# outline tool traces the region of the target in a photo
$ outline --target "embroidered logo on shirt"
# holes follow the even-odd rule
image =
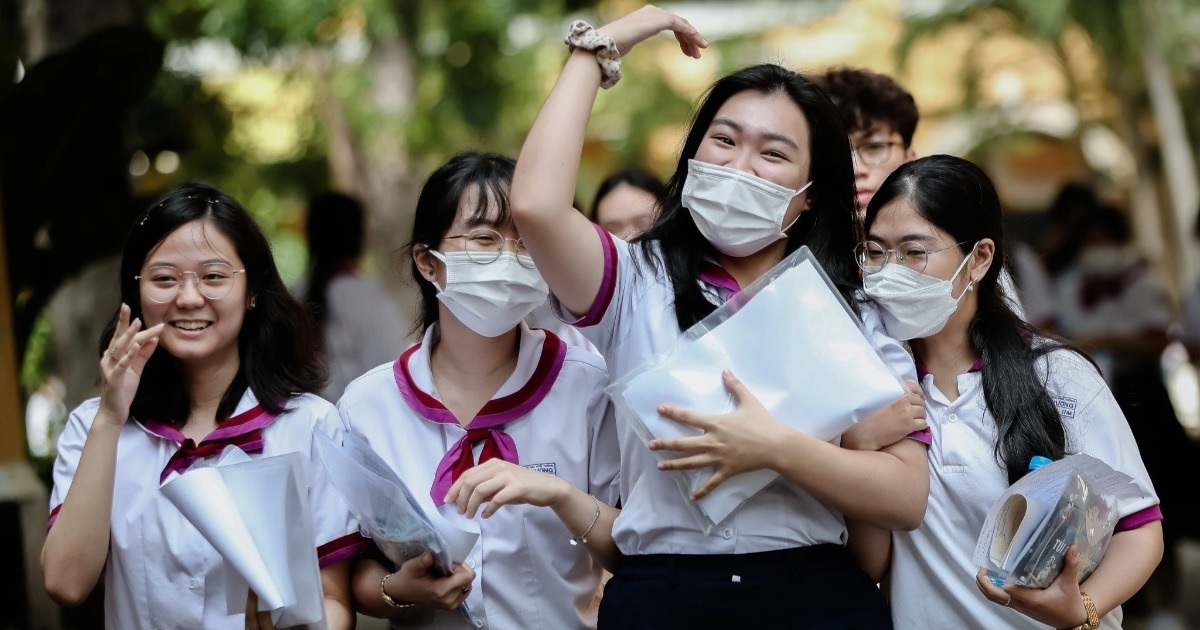
[[[525,467],[536,471],[553,475],[556,475],[556,465],[553,461],[548,463],[529,464],[524,466]]]
[[[1052,399],[1061,416],[1065,418],[1074,418],[1077,404],[1077,399],[1068,397],[1056,396],[1052,396]]]

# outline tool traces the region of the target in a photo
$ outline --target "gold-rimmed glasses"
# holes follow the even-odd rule
[[[496,231],[489,228],[476,228],[464,234],[446,236],[444,240],[461,240],[462,250],[472,262],[479,264],[488,264],[498,259],[508,241],[513,243],[512,251],[516,256],[519,264],[528,268],[535,268],[533,261],[529,256],[522,240],[506,237]]]
[[[161,265],[150,267],[145,274],[134,277],[139,281],[141,290],[146,297],[156,303],[162,304],[172,302],[188,279],[189,275],[193,277],[198,292],[207,299],[216,301],[227,297],[232,291],[237,273],[245,273],[246,269],[233,269],[231,265],[223,263],[213,263],[202,266],[199,271],[182,271],[172,266]]]

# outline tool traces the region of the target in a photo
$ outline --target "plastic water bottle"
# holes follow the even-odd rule
[[[1034,455],[1031,459],[1028,466],[1027,472],[1031,472],[1053,462],[1050,458],[1038,455]],[[1006,576],[998,572],[992,570],[988,570],[987,575],[990,581],[999,588],[1003,588],[1006,582]]]

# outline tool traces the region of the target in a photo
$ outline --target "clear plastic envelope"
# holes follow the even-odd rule
[[[1080,583],[1089,576],[1103,557],[1119,519],[1117,507],[1119,501],[1141,498],[1145,495],[1131,477],[1116,471],[1103,462],[1085,454],[1077,454],[1038,468],[1017,481],[990,507],[977,544],[974,559],[978,566],[988,570],[989,579],[998,586],[1009,584],[1041,588],[1048,586],[1061,572],[1067,549],[1072,545],[1077,545]]]
[[[861,323],[833,285],[807,247],[802,247],[686,332],[666,355],[635,369],[611,384],[607,390],[622,415],[645,443],[655,438],[698,435],[699,431],[660,416],[656,410],[660,404],[673,404],[709,415],[732,412],[736,404],[722,382],[721,372],[728,367],[775,417],[792,427],[826,441],[834,440],[862,417],[900,397],[905,391],[900,379],[867,338]],[[712,469],[671,472],[701,528],[708,533],[748,499],[776,480],[779,474],[767,469],[735,475],[699,501],[690,501],[690,494],[712,475]],[[661,459],[675,457],[672,453],[656,452]]]
[[[313,458],[328,473],[332,483],[358,521],[363,535],[369,538],[391,562],[398,566],[407,560],[428,551],[433,554],[435,571],[442,575],[451,575],[453,564],[465,561],[479,537],[478,523],[461,516],[453,509],[438,510],[434,515],[428,514],[407,486],[384,460],[358,434],[343,432],[341,445],[322,432],[316,431],[314,435]],[[461,609],[464,615],[469,615],[465,602]]]

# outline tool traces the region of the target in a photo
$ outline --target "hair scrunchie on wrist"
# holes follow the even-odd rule
[[[565,40],[571,52],[578,48],[593,52],[601,69],[602,77],[600,88],[609,89],[620,80],[621,76],[620,66],[621,56],[613,38],[600,32],[582,20],[576,20],[569,27]]]

